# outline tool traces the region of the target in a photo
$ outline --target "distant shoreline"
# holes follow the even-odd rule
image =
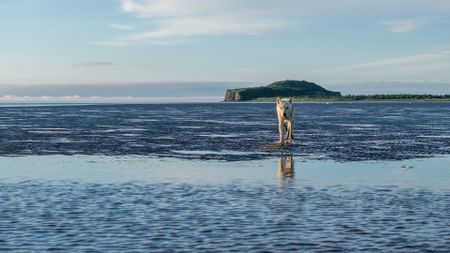
[[[293,80],[286,80],[282,81],[278,81],[265,86],[245,88],[230,89],[225,92],[224,102],[272,102],[276,100],[276,97],[292,97],[294,101],[303,102],[359,102],[363,101],[372,102],[384,101],[388,102],[395,101],[406,102],[427,101],[431,102],[438,101],[450,101],[450,94],[444,94],[440,95],[427,93],[421,94],[406,93],[388,94],[356,95],[350,94],[342,96],[341,92],[333,91],[328,90],[313,82]]]
[[[295,100],[294,98],[293,102],[295,103],[310,104],[329,104],[333,103],[338,104],[354,104],[375,103],[450,103],[450,100],[432,100],[434,101],[426,100],[367,100],[353,101],[333,100],[335,101],[327,100],[328,101],[322,100],[309,101],[301,100]],[[258,103],[265,104],[270,103],[268,104],[275,103],[275,99],[274,101],[243,101],[235,102],[221,101],[221,103],[228,104],[241,104],[239,103],[245,104],[249,104],[253,103],[258,104]]]
[[[444,96],[449,96],[448,98],[443,96],[442,98],[407,98],[403,99],[399,98],[391,99],[387,98],[381,99],[370,98],[366,98],[350,99],[345,97],[337,98],[305,98],[293,97],[293,102],[305,102],[305,103],[309,102],[313,103],[322,102],[333,102],[352,103],[356,102],[360,103],[369,102],[450,102],[450,98],[449,94]],[[252,99],[254,100],[237,101],[242,103],[251,102],[274,102],[276,99],[276,97],[261,97],[263,98]],[[228,103],[237,103],[234,101],[222,101]]]

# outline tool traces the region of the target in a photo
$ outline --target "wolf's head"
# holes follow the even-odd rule
[[[292,97],[284,99],[279,99],[281,98],[277,97],[276,100],[277,111],[280,116],[286,117],[290,117],[292,114],[293,108]]]

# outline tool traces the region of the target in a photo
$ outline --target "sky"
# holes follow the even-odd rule
[[[450,93],[450,1],[444,0],[196,0],[0,0],[0,101],[27,96],[67,96],[78,96],[82,85],[83,96],[127,96],[156,97],[169,96],[177,92],[188,97],[205,96],[221,96],[224,88],[263,85],[279,80],[292,79],[313,81],[327,88],[353,94],[374,93]],[[158,86],[146,94],[139,93],[136,87],[145,84]],[[120,94],[106,94],[110,86],[122,88]],[[197,87],[195,94],[185,93]]]

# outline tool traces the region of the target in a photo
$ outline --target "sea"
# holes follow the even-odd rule
[[[274,103],[205,103],[17,105],[0,105],[0,252],[328,252],[450,252],[450,102],[397,102],[295,103],[294,141],[287,146],[279,146],[276,112]]]

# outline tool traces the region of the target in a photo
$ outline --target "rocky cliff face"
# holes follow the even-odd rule
[[[239,92],[237,89],[230,89],[232,90],[227,90],[224,101],[227,102],[236,102],[241,100]]]

